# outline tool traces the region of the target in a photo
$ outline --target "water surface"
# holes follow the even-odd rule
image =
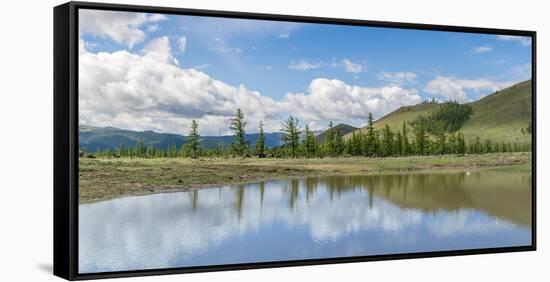
[[[184,192],[128,197],[79,206],[79,272],[84,273],[275,261],[419,252],[531,245],[531,174],[486,171],[476,172],[320,177],[286,180],[277,180]]]

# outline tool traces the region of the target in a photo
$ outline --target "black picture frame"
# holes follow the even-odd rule
[[[536,31],[422,24],[329,18],[221,11],[162,7],[111,4],[84,2],[70,2],[54,8],[54,145],[54,275],[70,280],[75,280],[188,273],[233,270],[357,262],[450,256],[525,251],[536,251],[536,118]],[[316,23],[425,30],[527,36],[532,39],[532,136],[532,244],[528,246],[443,251],[350,257],[238,264],[147,270],[78,274],[78,267],[78,55],[78,9],[88,9],[202,16]]]

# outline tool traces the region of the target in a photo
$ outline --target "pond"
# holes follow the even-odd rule
[[[333,176],[271,181],[182,192],[129,197],[94,203],[79,205],[79,273],[86,273],[276,261],[420,252],[531,245],[531,173],[489,171],[474,172],[422,173],[356,176]]]

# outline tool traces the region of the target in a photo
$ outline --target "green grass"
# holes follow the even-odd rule
[[[531,121],[531,117],[532,113],[531,108],[532,104],[531,93],[532,86],[531,79],[487,96],[477,101],[471,103],[474,112],[470,119],[460,128],[459,132],[462,132],[467,142],[474,141],[478,136],[482,140],[490,139],[491,141],[511,143],[531,143],[531,135],[526,133],[522,133],[522,128],[526,128]],[[387,123],[392,130],[401,130],[403,121],[407,122],[412,120],[421,115],[427,115],[437,108],[438,104],[428,103],[422,103],[417,105],[402,107],[395,111],[375,121],[373,127],[378,130],[383,129]],[[351,133],[345,136],[345,138],[351,138]],[[359,130],[364,133],[366,129],[363,128]],[[409,129],[409,135],[413,131]]]
[[[531,80],[518,84],[488,96],[476,102],[472,103],[474,113],[471,118],[462,126],[460,130],[465,136],[466,140],[471,140],[478,136],[482,139],[486,139],[497,140],[498,142],[521,143],[529,143],[532,135],[520,132],[522,128],[526,128],[531,121],[531,117],[532,113],[531,108],[532,104],[531,93]]]
[[[201,188],[252,182],[263,180],[328,175],[356,175],[390,173],[401,173],[421,171],[468,170],[507,167],[511,170],[517,170],[530,171],[531,153],[502,153],[485,155],[455,156],[451,155],[441,156],[386,158],[336,158],[314,159],[259,159],[255,158],[243,159],[163,159],[131,159],[127,158],[113,159],[79,159],[79,190],[80,202],[100,201],[124,196],[179,191]]]

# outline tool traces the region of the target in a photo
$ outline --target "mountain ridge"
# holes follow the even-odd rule
[[[110,149],[115,149],[121,144],[128,146],[133,146],[137,144],[142,137],[146,146],[151,145],[158,148],[166,148],[174,143],[179,149],[185,142],[187,137],[183,135],[171,133],[161,133],[149,130],[145,131],[136,131],[111,127],[101,127],[82,125],[79,128],[79,146],[81,150],[86,149],[92,151]],[[205,148],[212,149],[221,144],[226,146],[233,142],[235,137],[231,135],[225,135],[221,136],[201,136],[200,145]],[[272,133],[265,133],[266,145],[270,148],[282,145],[281,137],[282,133],[278,132]],[[245,139],[251,147],[255,145],[259,137],[259,133],[245,134]]]

